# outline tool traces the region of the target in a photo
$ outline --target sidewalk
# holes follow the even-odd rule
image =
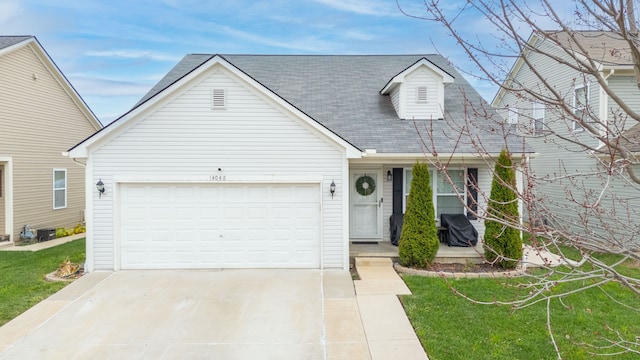
[[[49,248],[65,243],[75,240],[83,238],[86,236],[85,233],[81,233],[61,238],[57,238],[52,240],[34,243],[34,244],[22,246],[16,246],[14,242],[12,245],[4,246],[0,246],[0,251],[37,251]]]
[[[427,360],[428,358],[407,317],[397,295],[412,294],[408,288],[393,268],[393,264],[391,258],[355,258],[355,264],[360,280],[354,280],[357,301],[372,360],[394,359],[413,360]]]

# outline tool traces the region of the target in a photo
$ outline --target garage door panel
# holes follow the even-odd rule
[[[121,188],[121,268],[177,268],[276,267],[319,268],[320,263],[320,210],[318,185],[310,184],[213,184],[209,185],[169,184],[123,184]]]

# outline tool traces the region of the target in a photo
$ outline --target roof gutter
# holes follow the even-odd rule
[[[380,161],[385,160],[393,161],[404,160],[414,160],[422,158],[427,158],[431,159],[435,158],[455,160],[480,160],[490,158],[497,158],[500,154],[499,152],[482,154],[476,153],[439,153],[435,156],[425,153],[378,153],[373,150],[368,150],[362,153],[362,160]],[[512,153],[512,158],[536,157],[538,153],[525,153],[524,155],[521,153]]]

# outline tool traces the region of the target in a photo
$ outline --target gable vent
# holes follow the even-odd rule
[[[427,87],[425,86],[419,86],[417,87],[416,96],[416,102],[419,103],[427,103],[427,94],[428,96]]]
[[[226,108],[226,93],[225,89],[219,88],[214,88],[216,89],[212,89],[212,108],[215,109],[222,109]]]

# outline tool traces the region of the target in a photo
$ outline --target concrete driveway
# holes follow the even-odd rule
[[[371,359],[349,271],[293,270],[212,270],[207,271],[121,271],[113,273],[94,272],[83,277],[4,326],[0,328],[0,358],[5,359],[246,359]]]

